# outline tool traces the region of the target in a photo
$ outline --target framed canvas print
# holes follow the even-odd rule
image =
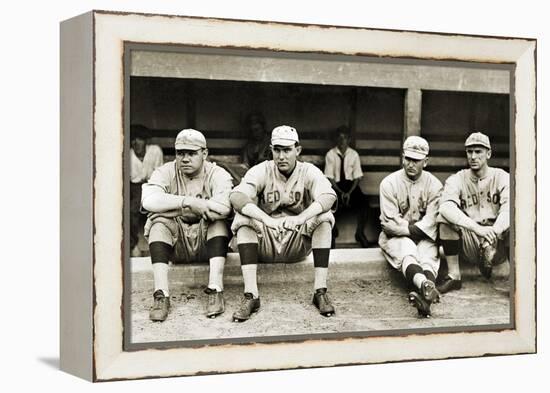
[[[93,381],[175,376],[525,353],[536,352],[535,151],[536,40],[523,38],[487,37],[343,27],[93,11],[61,23],[61,369]]]

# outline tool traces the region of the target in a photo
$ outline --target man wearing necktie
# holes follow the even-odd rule
[[[368,247],[369,243],[364,233],[364,229],[367,221],[368,203],[367,197],[361,191],[359,187],[359,182],[363,175],[360,158],[356,150],[349,146],[350,138],[349,129],[345,126],[341,126],[336,131],[334,136],[336,146],[327,152],[325,159],[325,175],[331,183],[338,196],[338,206],[336,214],[336,223],[341,212],[346,209],[353,208],[357,209],[357,221],[355,235],[356,241],[360,243],[362,247]],[[339,235],[336,225],[333,230],[332,249],[335,244],[335,238]]]

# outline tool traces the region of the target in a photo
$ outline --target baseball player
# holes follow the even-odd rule
[[[442,187],[441,183],[435,176],[424,170],[428,163],[429,144],[425,139],[417,136],[410,136],[403,143],[402,168],[384,178],[380,185],[380,217],[382,229],[379,238],[379,244],[384,255],[391,266],[402,272],[408,282],[415,290],[409,293],[409,300],[417,309],[421,316],[431,317],[431,304],[439,302],[439,294],[435,284],[439,268],[438,246],[436,245],[437,235],[437,227],[436,220]]]
[[[244,282],[244,296],[240,307],[233,315],[234,321],[245,321],[260,308],[260,299],[257,284],[257,262],[295,262],[302,259],[313,249],[315,273],[313,302],[321,314],[328,317],[334,314],[335,310],[327,294],[327,279],[332,227],[334,223],[334,217],[330,210],[336,200],[336,195],[329,182],[320,170],[311,164],[297,161],[301,148],[296,130],[283,124],[272,131],[271,144],[273,160],[265,161],[253,167],[246,173],[241,182],[231,193],[230,200],[236,212],[231,231],[236,234]]]
[[[508,257],[509,203],[509,174],[502,169],[490,167],[488,163],[492,152],[489,137],[483,133],[475,132],[466,139],[465,146],[469,169],[462,170],[447,179],[442,196],[438,219],[440,237],[448,265],[448,273],[438,288],[441,293],[460,289],[462,285],[459,264],[459,254],[461,259],[478,265],[482,275],[488,279],[491,275],[493,265],[504,262]]]
[[[154,276],[154,303],[149,315],[152,321],[164,321],[167,317],[170,305],[168,278],[168,260],[188,262],[209,260],[209,282],[205,291],[208,295],[207,316],[214,317],[224,312],[223,283],[223,271],[228,248],[228,230],[225,219],[231,212],[229,196],[232,186],[231,176],[223,169],[206,160],[208,153],[205,138],[202,133],[193,129],[183,129],[177,136],[175,141],[176,159],[158,168],[143,187],[142,194],[142,207],[150,212],[145,228],[145,235],[148,240]]]

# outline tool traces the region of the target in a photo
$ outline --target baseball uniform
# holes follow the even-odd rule
[[[380,185],[380,208],[381,212],[380,219],[383,224],[393,218],[400,218],[406,220],[410,225],[414,225],[424,233],[425,237],[416,242],[410,237],[401,236],[395,237],[390,237],[382,231],[379,237],[379,244],[386,259],[394,268],[401,270],[404,257],[409,255],[415,257],[422,269],[430,271],[437,277],[439,266],[438,248],[436,244],[437,234],[437,227],[436,220],[442,187],[441,182],[429,172],[423,171],[418,180],[411,180],[402,168],[384,178]]]
[[[245,175],[239,185],[235,187],[234,192],[241,192],[249,196],[258,207],[272,217],[281,217],[299,214],[307,208],[322,194],[336,195],[330,183],[319,169],[312,164],[297,161],[296,166],[289,178],[280,173],[273,160],[263,162],[251,168]],[[273,229],[267,227],[261,222],[238,213],[236,213],[231,229],[235,234],[242,225],[252,227],[258,233],[259,243],[259,260],[263,262],[292,262],[302,260],[311,250],[311,236],[316,227],[324,222],[329,222],[332,227],[334,223],[334,218],[332,212],[328,211],[310,219],[296,231],[284,231],[281,235]]]
[[[506,247],[508,242],[509,216],[509,173],[499,168],[488,167],[487,174],[482,178],[477,178],[470,169],[464,169],[451,176],[446,180],[440,203],[453,202],[470,218],[482,226],[493,226],[498,236],[496,263],[503,261],[506,257]],[[444,223],[451,224],[460,235],[462,242],[461,258],[475,264],[479,259],[480,248],[482,240],[473,232],[448,222],[440,213],[437,219],[438,223]]]
[[[153,193],[162,192],[175,195],[193,197],[213,200],[230,208],[229,196],[232,186],[232,179],[229,173],[215,164],[204,160],[202,171],[196,176],[191,179],[185,178],[177,169],[177,161],[172,161],[158,168],[152,175],[148,182],[143,185],[143,193],[142,200]],[[184,262],[207,261],[206,241],[208,222],[202,219],[186,208],[182,215],[174,218],[158,217],[153,220],[148,219],[145,228],[145,235],[150,243],[158,241],[170,244],[175,246],[175,260]],[[150,236],[151,230],[156,223],[163,223],[162,229],[155,232],[154,236]]]

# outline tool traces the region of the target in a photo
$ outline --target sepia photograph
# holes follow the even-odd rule
[[[536,351],[536,216],[536,101],[536,40],[375,29],[371,28],[93,11],[62,23],[61,196],[70,203],[61,213],[61,331],[61,368],[93,381],[309,368],[532,353]]]
[[[206,48],[128,43],[124,46],[125,186],[125,293],[124,301],[125,343],[128,349],[156,348],[213,344],[267,342],[511,329],[514,325],[514,260],[509,238],[515,233],[511,221],[514,159],[510,142],[514,137],[513,65],[445,61]]]

